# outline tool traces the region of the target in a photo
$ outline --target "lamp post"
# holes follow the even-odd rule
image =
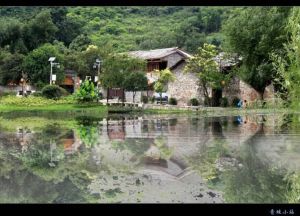
[[[102,62],[100,58],[97,58],[93,66],[94,69],[98,68],[96,69],[98,69],[97,76],[95,76],[95,82],[98,82],[100,76],[101,64]]]
[[[50,85],[52,85],[52,80],[53,66],[57,66],[55,67],[60,68],[60,64],[59,63],[55,63],[54,60],[57,58],[55,57],[50,57],[48,61],[50,62],[51,69],[50,72]]]

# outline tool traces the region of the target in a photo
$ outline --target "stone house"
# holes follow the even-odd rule
[[[195,77],[191,74],[184,74],[183,71],[185,65],[186,59],[192,57],[191,55],[175,47],[172,48],[158,49],[146,51],[136,51],[128,52],[128,55],[134,57],[143,59],[147,61],[147,72],[146,70],[149,85],[150,87],[146,94],[151,97],[154,91],[152,87],[151,89],[151,84],[155,82],[156,78],[153,72],[155,70],[162,70],[168,68],[176,75],[176,81],[170,84],[169,84],[167,92],[170,97],[174,97],[180,101],[184,100],[183,96],[189,95],[193,95],[197,90],[197,86]],[[126,100],[130,101],[132,97],[130,92],[125,92]],[[139,92],[136,97],[137,102],[141,97],[141,95],[145,95],[145,92]]]
[[[153,72],[156,69],[161,70],[169,68],[176,78],[174,82],[170,82],[167,87],[167,93],[169,96],[177,99],[178,104],[183,106],[188,105],[191,98],[197,98],[203,106],[204,102],[204,95],[202,90],[198,83],[198,77],[193,73],[185,73],[184,69],[186,65],[186,60],[192,57],[192,55],[185,52],[176,47],[168,48],[143,51],[135,51],[127,52],[130,56],[143,59],[147,61],[147,72],[146,70],[149,85],[155,82],[156,78]],[[213,89],[208,89],[210,97],[215,101],[214,106],[220,106],[219,102],[222,97],[226,97],[230,105],[235,97],[240,98],[250,103],[257,100],[261,99],[262,95],[249,85],[235,76],[226,87],[221,90]],[[222,52],[213,59],[219,64],[220,72],[225,73],[233,68],[233,67],[238,65],[241,60],[241,58],[236,55],[228,55]],[[155,92],[150,87],[147,92],[139,92],[136,96],[136,101],[140,101],[143,94],[150,96]],[[125,92],[126,101],[132,101],[132,92]]]

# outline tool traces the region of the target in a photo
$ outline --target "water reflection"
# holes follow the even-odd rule
[[[50,120],[42,118],[16,118],[12,121],[1,120],[0,125],[0,202],[48,202],[52,203],[79,202],[203,202],[211,203],[218,202],[236,202],[240,203],[265,202],[269,203],[284,202],[299,202],[300,186],[299,167],[300,141],[300,130],[299,115],[260,115],[227,117],[171,116],[166,115],[137,117],[121,116],[110,116],[106,118],[97,118],[79,117],[74,120]]]

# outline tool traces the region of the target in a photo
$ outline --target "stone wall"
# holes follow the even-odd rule
[[[223,97],[227,97],[229,104],[230,105],[231,105],[235,97],[240,98],[240,80],[236,77],[234,77],[229,83],[226,87],[223,88],[222,95]]]
[[[245,105],[252,104],[254,102],[262,99],[262,95],[249,85],[241,80],[240,81],[239,87],[240,89],[240,98],[244,101],[246,100],[247,102],[243,104]]]
[[[236,97],[243,100],[243,101],[246,100],[248,105],[258,100],[262,99],[262,95],[258,92],[252,87],[243,81],[236,77],[234,77],[230,82],[223,90],[222,95],[223,93],[223,97],[227,97],[230,105],[231,105],[234,98]]]
[[[275,97],[275,93],[274,86],[275,85],[271,84],[267,86],[264,91],[263,95],[263,99],[267,101],[272,101]]]
[[[172,71],[175,76],[176,76],[176,80],[175,81],[168,84],[168,88],[167,93],[170,97],[168,98],[173,97],[177,99],[178,105],[187,105],[188,101],[192,98],[200,98],[201,94],[202,96],[201,91],[197,83],[199,79],[194,75],[196,74],[189,73],[185,73],[183,72],[185,64],[186,63],[182,63],[174,69]]]

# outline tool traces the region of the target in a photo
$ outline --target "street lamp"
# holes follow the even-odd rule
[[[93,81],[97,82],[99,80],[100,74],[101,64],[102,62],[100,58],[97,58],[93,66],[94,69],[98,68],[96,69],[98,69],[98,73],[96,77],[95,75],[95,80]]]
[[[60,64],[59,63],[55,63],[54,60],[57,58],[55,57],[50,57],[48,61],[50,62],[51,69],[50,72],[50,85],[52,85],[53,76],[52,75],[53,70],[53,66],[57,66],[55,67],[60,68]]]

